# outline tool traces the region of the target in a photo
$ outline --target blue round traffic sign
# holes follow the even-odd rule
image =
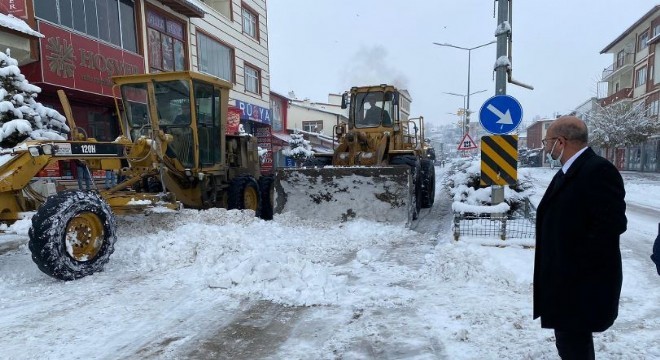
[[[507,134],[516,129],[521,123],[523,114],[521,105],[514,97],[507,95],[496,95],[485,101],[480,110],[479,115],[480,122],[483,128],[490,133],[498,135]]]

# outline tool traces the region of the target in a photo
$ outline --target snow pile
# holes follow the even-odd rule
[[[0,148],[10,148],[27,139],[42,140],[64,140],[70,130],[66,124],[66,118],[55,110],[44,106],[36,101],[38,94],[42,90],[38,87],[30,84],[21,73],[16,60],[12,58],[7,54],[0,52],[0,82],[2,86],[0,90]]]
[[[531,179],[524,170],[518,171],[518,180],[516,186],[504,186],[504,203],[491,205],[491,201],[492,187],[481,187],[480,183],[481,169],[480,159],[472,160],[457,160],[451,164],[451,168],[448,172],[445,184],[453,200],[452,208],[455,212],[466,213],[505,213],[517,209],[521,202],[533,194]]]

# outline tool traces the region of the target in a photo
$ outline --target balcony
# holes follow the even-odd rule
[[[624,88],[605,98],[599,100],[600,106],[605,107],[622,100],[627,99],[632,100],[633,96],[633,88]]]
[[[617,60],[611,65],[603,70],[602,76],[602,80],[605,81],[610,77],[616,72],[623,68],[627,67],[631,67],[634,61],[634,57],[632,53],[627,53],[629,54],[625,54],[622,61]]]

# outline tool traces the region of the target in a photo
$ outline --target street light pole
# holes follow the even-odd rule
[[[468,117],[469,111],[468,113],[469,103],[469,96],[487,91],[486,89],[478,91],[471,93],[465,94],[461,94],[449,92],[442,92],[445,94],[461,97],[463,98],[463,107],[464,113],[462,119],[463,124],[462,125],[462,135],[464,135],[468,132],[467,130],[469,122]],[[468,100],[467,99],[468,102],[466,106],[466,97]],[[468,106],[468,108],[465,107]]]
[[[466,113],[465,119],[466,123],[465,126],[469,126],[469,122],[470,110],[469,112],[470,104],[470,80],[471,58],[471,51],[482,47],[496,43],[497,41],[493,40],[493,41],[469,48],[463,47],[458,46],[446,43],[441,43],[433,42],[433,44],[440,46],[456,48],[457,49],[464,50],[468,51],[468,57],[467,80],[467,104],[465,109]]]

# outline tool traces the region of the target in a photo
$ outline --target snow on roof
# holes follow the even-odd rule
[[[44,35],[34,30],[26,23],[22,20],[10,14],[4,14],[0,13],[0,27],[11,29],[25,34],[37,37],[44,37]]]

